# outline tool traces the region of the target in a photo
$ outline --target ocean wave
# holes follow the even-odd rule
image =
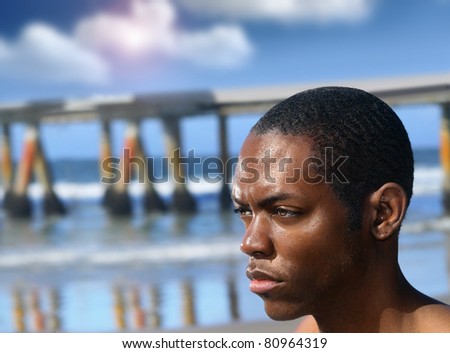
[[[238,241],[229,240],[217,240],[206,243],[193,243],[156,245],[143,244],[125,247],[100,247],[96,249],[82,247],[46,248],[31,248],[14,251],[9,250],[0,253],[0,269],[5,270],[19,268],[56,267],[87,266],[105,266],[147,264],[183,263],[197,261],[222,261],[241,257]]]
[[[443,232],[450,232],[450,217],[441,217],[439,218],[429,219],[421,221],[411,222],[405,222],[402,226],[402,232],[413,233],[421,233],[434,231]]]
[[[416,167],[414,175],[414,182],[413,191],[415,195],[423,195],[438,194],[441,192],[443,183],[444,175],[442,168],[438,166],[432,167],[422,167],[418,166],[420,167]]]
[[[60,198],[70,200],[97,199],[101,199],[105,193],[106,187],[103,183],[80,183],[58,182],[54,184],[54,190]],[[216,183],[209,183],[204,180],[198,183],[187,183],[187,189],[193,194],[198,195],[214,193],[219,193],[222,184]],[[175,187],[174,182],[167,182],[165,183],[157,183],[153,185],[155,189],[162,197],[169,197],[172,193]],[[28,192],[29,196],[33,199],[40,199],[44,196],[44,191],[41,185],[37,183],[32,183],[29,185]],[[129,194],[133,197],[141,197],[145,192],[145,185],[137,182],[133,182],[129,184]],[[4,191],[0,190],[0,197]]]

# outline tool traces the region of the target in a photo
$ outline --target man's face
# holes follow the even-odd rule
[[[240,249],[249,256],[247,272],[250,279],[250,290],[260,296],[264,301],[266,313],[275,320],[289,320],[308,314],[317,314],[338,304],[335,299],[347,294],[351,297],[351,292],[365,268],[365,255],[364,250],[367,246],[361,231],[349,233],[347,224],[345,210],[328,185],[320,179],[312,164],[320,162],[316,158],[312,158],[310,139],[304,137],[276,134],[259,135],[249,134],[243,145],[233,187],[233,199],[237,210],[245,225],[246,230]]]

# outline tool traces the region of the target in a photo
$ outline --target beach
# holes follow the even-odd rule
[[[250,292],[245,274],[246,260],[239,247],[244,230],[241,220],[230,211],[221,213],[218,201],[220,185],[203,183],[188,185],[200,207],[195,215],[157,214],[146,215],[142,207],[142,186],[135,183],[130,188],[135,210],[131,218],[112,218],[101,206],[101,198],[105,187],[97,182],[98,170],[95,161],[58,162],[55,188],[70,212],[66,216],[47,218],[39,211],[42,192],[36,184],[31,185],[30,194],[37,211],[30,221],[13,221],[0,211],[0,332],[282,332],[293,332],[298,322],[274,322],[266,316],[261,299]],[[417,151],[414,194],[399,240],[399,262],[408,280],[418,289],[431,296],[450,302],[450,218],[444,216],[441,201],[442,172],[440,168],[437,150]],[[155,185],[165,201],[170,200],[172,185]],[[73,173],[77,168],[84,173]]]

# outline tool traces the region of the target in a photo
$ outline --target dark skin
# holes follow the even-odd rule
[[[257,294],[263,299],[266,313],[274,320],[289,320],[308,315],[299,327],[299,331],[308,332],[450,332],[450,307],[424,295],[413,288],[404,277],[398,265],[398,232],[407,208],[407,197],[402,187],[394,183],[386,183],[365,199],[361,228],[349,232],[345,209],[328,184],[318,181],[317,177],[304,161],[312,156],[310,138],[299,136],[283,135],[274,133],[258,136],[251,133],[244,142],[240,155],[240,161],[251,161],[237,169],[232,195],[237,211],[244,223],[246,230],[240,249],[249,256],[247,274],[250,279],[250,290]],[[288,181],[299,167],[308,173],[295,182]],[[263,163],[269,149],[272,164]],[[280,165],[279,160],[287,157],[292,158],[291,162]]]

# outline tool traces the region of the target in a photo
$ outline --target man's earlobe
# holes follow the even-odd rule
[[[370,202],[373,212],[372,235],[378,240],[385,240],[397,234],[405,215],[407,206],[407,197],[403,188],[399,185],[395,183],[386,183],[371,195]]]

